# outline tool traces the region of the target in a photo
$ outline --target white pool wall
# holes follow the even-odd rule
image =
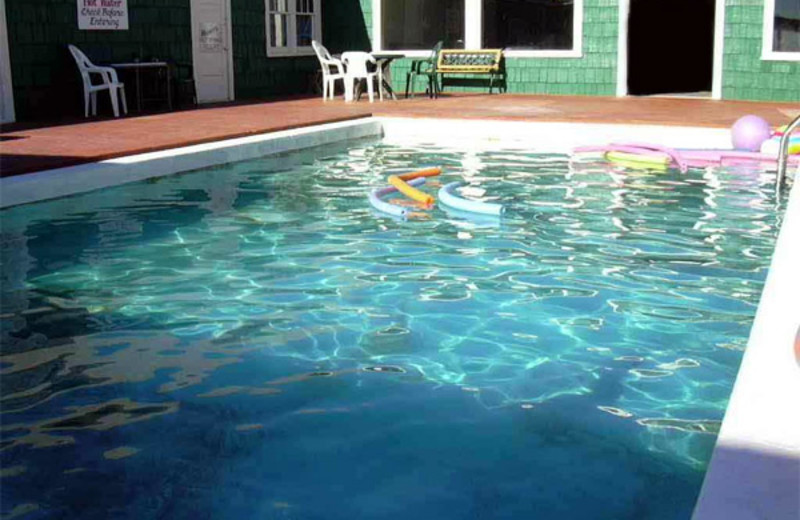
[[[505,148],[523,148],[534,153],[539,152],[570,154],[575,147],[584,146],[606,145],[612,142],[628,142],[647,143],[676,148],[732,149],[729,129],[643,125],[514,121],[408,118],[380,118],[384,129],[384,141],[388,144],[434,144],[438,146],[452,146],[463,147],[468,143],[471,149],[478,151],[501,146]]]

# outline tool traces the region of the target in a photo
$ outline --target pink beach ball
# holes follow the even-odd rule
[[[731,130],[732,144],[736,150],[758,152],[762,144],[771,137],[771,130],[769,124],[763,119],[754,115],[747,115],[738,119],[734,124]]]

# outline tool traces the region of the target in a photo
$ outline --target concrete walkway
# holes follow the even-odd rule
[[[791,104],[719,101],[689,98],[602,98],[594,97],[468,94],[443,97],[436,100],[420,97],[413,99],[369,104],[364,97],[360,102],[345,104],[341,99],[325,102],[318,98],[289,100],[201,109],[137,117],[131,117],[22,130],[0,131],[0,173],[3,177],[182,146],[369,116],[422,117],[508,120],[622,123],[717,127],[728,127],[743,114],[757,114],[774,125],[783,124],[800,112],[800,107]]]

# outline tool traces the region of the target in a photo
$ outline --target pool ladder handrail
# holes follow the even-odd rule
[[[792,133],[800,124],[800,114],[787,126],[781,138],[779,147],[776,186],[776,196],[780,195],[781,188],[786,174],[788,160],[790,137]]]

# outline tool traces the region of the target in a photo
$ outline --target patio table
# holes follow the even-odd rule
[[[164,68],[166,77],[166,98],[169,110],[172,110],[171,73],[169,62],[157,61],[153,61],[149,62],[143,61],[141,62],[113,63],[109,65],[115,69],[121,70],[133,70],[135,74],[137,110],[140,113],[142,108],[141,73],[144,70],[157,70]]]
[[[398,100],[393,90],[390,64],[395,60],[401,58],[405,58],[406,54],[402,52],[390,51],[382,51],[380,52],[374,52],[370,54],[376,59],[378,67],[380,67],[382,72],[382,87],[384,90],[393,100]]]

